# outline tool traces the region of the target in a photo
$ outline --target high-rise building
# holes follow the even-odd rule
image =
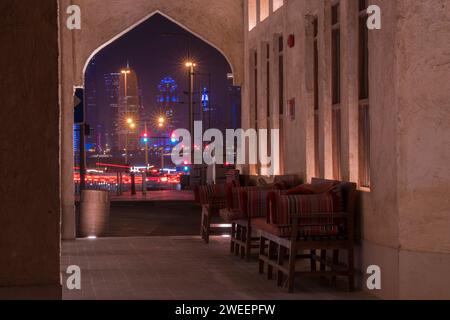
[[[241,87],[232,85],[228,86],[228,100],[227,121],[227,125],[226,129],[236,129],[241,127]]]
[[[179,103],[178,90],[178,86],[176,82],[172,77],[166,77],[162,80],[158,86],[157,105],[159,109],[164,113],[167,119],[167,123],[169,124],[168,130],[172,129],[174,125],[174,116],[175,104]]]
[[[99,120],[99,111],[97,98],[97,88],[96,61],[94,57],[89,64],[86,72],[85,95],[85,101],[86,121],[92,130],[91,131],[90,135],[86,137],[86,143],[89,147],[88,146],[87,150],[91,150],[95,149],[97,151],[101,150],[101,146],[97,146],[97,137],[103,133],[101,131],[97,131],[102,128],[97,127]]]
[[[120,71],[118,110],[116,121],[117,121],[117,132],[116,130],[118,148],[123,151],[134,152],[139,150],[139,135],[141,123],[140,124],[141,114],[141,102],[139,96],[138,78],[134,70],[128,66]]]
[[[104,111],[108,119],[114,119],[114,121],[107,121],[105,124],[105,139],[104,137],[106,151],[111,150],[115,150],[119,149],[118,142],[116,138],[116,134],[118,130],[118,114],[119,100],[120,82],[121,72],[117,73],[112,73],[104,74],[104,86],[105,90],[106,98],[107,109]]]
[[[227,99],[226,122],[226,129],[234,129],[241,128],[241,111],[242,103],[241,105],[242,97],[241,87],[233,85],[234,79],[234,75],[230,73],[227,76],[228,82]]]
[[[204,128],[211,128],[212,124],[212,112],[213,110],[212,105],[210,99],[210,92],[208,88],[204,87],[203,88],[201,92],[201,108],[200,113],[201,111],[201,119],[203,120],[203,124]]]
[[[105,90],[106,94],[107,101],[110,107],[114,109],[118,108],[120,84],[121,73],[109,73],[104,75]]]

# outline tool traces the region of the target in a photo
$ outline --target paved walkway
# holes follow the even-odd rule
[[[146,195],[143,195],[142,192],[137,192],[136,196],[131,196],[129,192],[124,193],[121,197],[113,194],[111,197],[111,202],[124,202],[141,201],[145,202],[168,201],[194,201],[194,193],[191,191],[163,190],[165,191],[148,191]]]
[[[368,299],[371,297],[362,292],[350,293],[345,291],[345,284],[339,282],[338,287],[332,287],[318,279],[303,278],[298,281],[296,294],[289,294],[276,286],[276,282],[266,280],[265,276],[257,274],[257,262],[246,263],[228,252],[229,239],[215,236],[209,245],[205,245],[198,237],[150,237],[146,238],[112,238],[93,240],[79,240],[72,242],[63,242],[61,264],[61,271],[66,282],[65,269],[70,265],[79,265],[82,270],[82,291],[63,290],[63,299],[95,299],[99,300],[110,299],[214,299],[247,299],[266,300],[289,299]]]

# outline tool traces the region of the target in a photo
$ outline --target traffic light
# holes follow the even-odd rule
[[[143,133],[142,138],[144,143],[148,143],[149,142],[149,138],[148,133],[144,132],[146,133]]]
[[[173,133],[171,135],[171,141],[172,143],[176,143],[177,142],[176,135],[177,134]]]

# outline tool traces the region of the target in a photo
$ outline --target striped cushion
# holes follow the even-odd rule
[[[331,192],[314,195],[282,195],[274,197],[272,200],[270,216],[270,223],[276,225],[287,225],[292,224],[292,214],[300,214],[299,225],[299,231],[301,236],[336,235],[344,229],[344,219],[333,217],[333,213],[343,213],[342,193],[339,188],[334,188]],[[315,213],[329,213],[329,217],[310,217]],[[303,213],[306,218],[300,218]]]
[[[227,185],[225,184],[218,184],[216,185],[211,185],[201,186],[198,188],[198,192],[200,203],[200,204],[204,205],[207,204],[211,204],[215,199],[219,199],[221,198],[226,199],[227,189]]]
[[[261,189],[257,190],[241,190],[239,193],[239,206],[242,213],[247,217],[255,218],[256,217],[266,217],[268,214],[269,196],[272,194],[277,195],[281,195],[283,192],[279,190]]]
[[[228,187],[227,196],[227,207],[230,209],[238,210],[240,209],[239,202],[239,193],[242,191],[250,191],[255,190],[253,191],[261,190],[265,190],[265,188],[253,186],[243,187],[234,187],[229,185]]]

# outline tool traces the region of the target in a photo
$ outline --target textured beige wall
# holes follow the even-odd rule
[[[399,9],[403,16],[398,25],[397,47],[398,63],[398,130],[399,156],[398,160],[399,206],[400,223],[399,227],[401,247],[406,250],[416,250],[428,252],[443,252],[450,253],[450,94],[450,2],[446,0],[436,0],[422,1],[403,0]]]
[[[375,264],[382,268],[382,291],[373,293],[384,298],[449,298],[448,286],[450,279],[442,270],[450,269],[450,198],[448,194],[450,187],[450,132],[450,101],[450,3],[445,0],[418,1],[414,0],[373,0],[369,3],[379,5],[382,11],[382,30],[369,31],[370,63],[371,163],[372,186],[370,192],[361,192],[359,218],[362,237],[361,245],[357,249],[359,260],[358,266],[364,273],[367,266]],[[280,10],[245,35],[246,59],[249,60],[249,50],[261,47],[261,43],[272,39],[273,35],[282,32],[286,38],[289,34],[295,34],[296,44],[294,48],[285,48],[286,82],[285,100],[296,98],[296,120],[286,120],[285,143],[289,148],[284,165],[285,173],[295,173],[308,179],[314,175],[313,152],[313,109],[310,50],[305,28],[307,15],[317,15],[319,19],[319,41],[320,167],[321,176],[330,177],[332,173],[331,156],[331,85],[330,77],[331,34],[323,32],[330,27],[330,0],[288,0]],[[356,2],[349,0],[341,0],[342,138],[342,178],[354,181],[358,180],[357,92],[357,37],[355,13],[357,9]],[[250,84],[250,64],[246,61],[243,118],[249,126]],[[265,87],[260,87],[258,108],[265,110]],[[277,79],[272,79],[273,105],[277,106]],[[259,73],[259,83],[265,82],[265,73]],[[277,78],[275,65],[271,77]]]
[[[59,125],[57,4],[55,0],[28,1],[2,0],[0,4],[2,15],[0,22],[0,42],[5,45],[0,52],[0,98],[2,102],[0,109],[0,117],[2,121],[0,128],[0,176],[2,180],[0,187],[0,298],[22,298],[35,297],[58,298],[61,294],[59,270],[60,232],[59,164]]]
[[[82,29],[76,32],[74,37],[75,53],[74,63],[76,83],[81,86],[83,82],[83,68],[94,51],[139,23],[144,21],[154,13],[159,12],[178,23],[215,47],[224,54],[230,63],[236,76],[236,83],[240,84],[242,80],[243,48],[243,4],[242,0],[211,1],[207,0],[191,0],[182,4],[178,1],[156,0],[78,0],[74,1],[60,0],[62,13],[69,4],[76,4],[80,6],[82,13]],[[71,37],[71,33],[63,29],[62,38]],[[67,62],[64,55],[63,61]]]

